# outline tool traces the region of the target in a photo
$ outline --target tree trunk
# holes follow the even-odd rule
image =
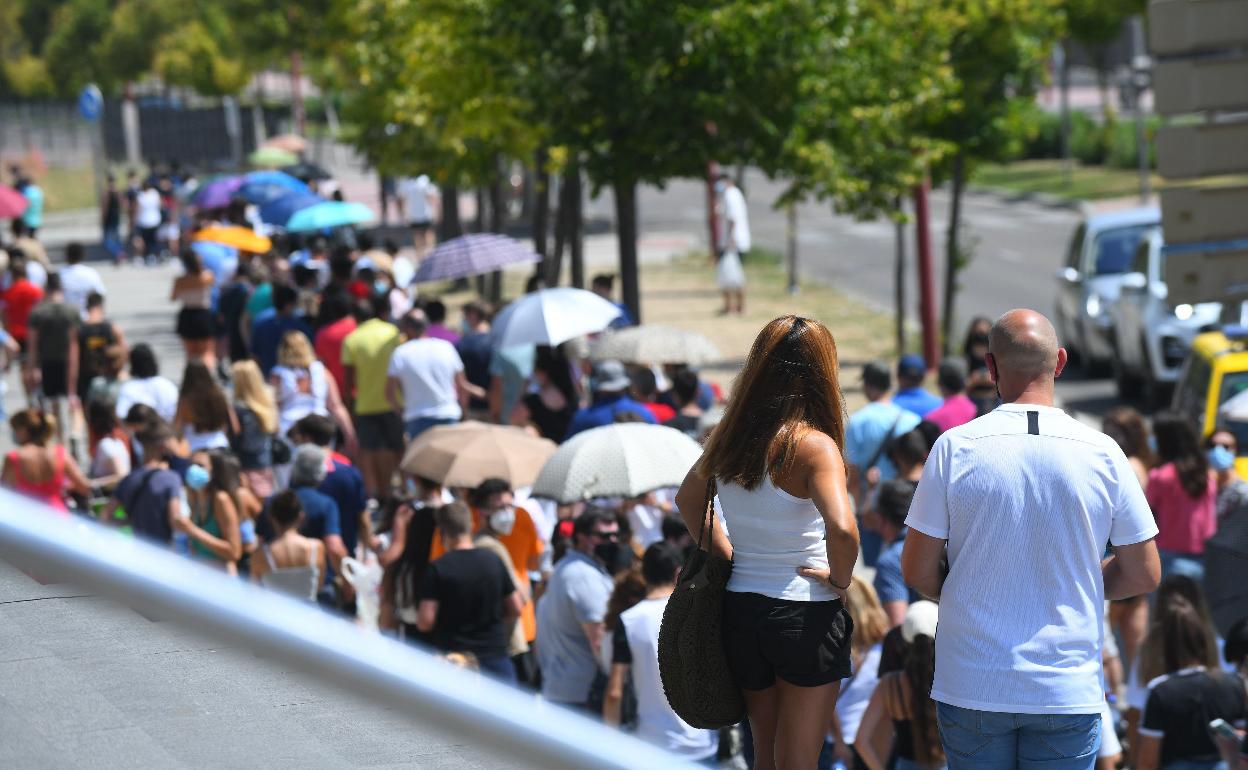
[[[301,54],[297,49],[290,52],[292,115],[294,126],[294,132],[300,136],[305,136],[306,120],[302,91],[302,67]]]
[[[616,223],[619,253],[619,263],[622,287],[622,300],[632,316],[635,323],[641,324],[638,257],[637,250],[637,222],[636,183],[630,180],[616,182],[613,186],[616,214]]]
[[[557,198],[557,208],[554,229],[554,242],[553,251],[546,264],[546,282],[548,286],[557,286],[561,277],[563,257],[571,210],[568,200],[568,182],[566,172],[561,181]]]
[[[457,185],[447,184],[442,186],[442,214],[438,230],[438,241],[445,241],[463,235],[463,227],[459,207],[459,190]]]
[[[500,162],[496,159],[495,166],[495,175],[489,189],[490,205],[491,210],[489,224],[491,232],[502,233],[505,227],[506,209],[504,195],[504,173]],[[498,269],[489,274],[488,287],[488,298],[490,302],[496,305],[500,302],[502,293],[502,273]]]
[[[535,252],[545,259],[548,255],[549,201],[549,190],[550,178],[547,168],[547,151],[545,145],[536,151],[534,172],[530,177],[533,181],[533,187],[532,232]]]
[[[567,239],[570,250],[571,272],[571,285],[576,288],[585,288],[584,242],[583,235],[582,185],[579,159],[575,159],[569,165],[567,182],[570,186],[568,192],[569,212],[567,222]]]
[[[895,228],[895,255],[894,278],[895,312],[895,335],[896,355],[901,356],[905,350],[906,286],[905,280],[906,274],[906,258],[905,225],[901,218],[903,206],[903,202],[900,197],[895,200],[896,213]]]
[[[1063,48],[1063,55],[1059,64],[1060,133],[1060,151],[1062,163],[1062,186],[1068,188],[1072,185],[1073,167],[1071,141],[1071,117],[1069,100],[1070,90],[1070,67],[1068,58]]]
[[[962,198],[965,185],[965,155],[960,149],[953,159],[951,178],[951,199],[946,244],[946,263],[945,268],[943,336],[942,349],[948,355],[953,338],[953,325],[955,321],[955,302],[958,274],[962,267],[962,256],[960,242],[960,218]],[[930,367],[937,362],[928,362]]]

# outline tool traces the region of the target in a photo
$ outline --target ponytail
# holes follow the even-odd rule
[[[15,430],[22,430],[26,432],[29,441],[40,446],[46,446],[51,439],[56,435],[57,425],[55,417],[40,409],[29,408],[16,413],[10,420],[11,427]]]
[[[935,703],[930,696],[934,678],[934,639],[924,634],[919,634],[914,637],[906,656],[904,674],[909,684],[910,698],[910,722],[916,761],[925,766],[935,767],[944,763],[945,758],[938,730]]]

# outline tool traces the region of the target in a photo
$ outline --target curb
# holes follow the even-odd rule
[[[1032,192],[1022,192],[1005,188],[988,187],[976,185],[969,185],[967,191],[973,194],[986,196],[995,198],[1006,204],[1027,203],[1053,209],[1082,211],[1088,202],[1078,199],[1066,198],[1048,193]]]

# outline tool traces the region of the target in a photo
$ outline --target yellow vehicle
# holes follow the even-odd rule
[[[1172,403],[1174,409],[1190,417],[1203,438],[1209,436],[1216,428],[1229,430],[1236,436],[1239,450],[1235,468],[1242,477],[1248,478],[1248,395],[1228,404],[1239,395],[1248,393],[1248,327],[1227,327],[1221,331],[1211,331],[1198,335],[1194,340],[1187,360],[1180,375]]]

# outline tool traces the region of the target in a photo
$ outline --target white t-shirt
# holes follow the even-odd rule
[[[426,174],[417,177],[405,179],[400,185],[399,192],[404,198],[407,218],[412,224],[429,223],[433,219],[429,204],[429,197],[437,194],[437,189]]]
[[[882,652],[882,643],[877,643],[864,654],[862,661],[849,680],[842,683],[842,688],[836,703],[835,710],[839,720],[843,740],[845,744],[852,745],[856,739],[859,726],[878,683],[879,677],[878,669]]]
[[[100,275],[95,269],[83,264],[68,265],[60,270],[60,274],[63,294],[66,302],[75,306],[81,311],[85,313],[88,296],[92,293],[106,294],[106,289]]]
[[[730,186],[723,192],[725,231],[724,247],[735,251],[739,254],[750,250],[752,242],[747,207],[743,193],[735,186]]]
[[[659,598],[644,600],[620,615],[619,621],[623,627],[632,661],[630,665],[637,699],[637,738],[663,748],[687,760],[698,761],[712,756],[718,750],[718,737],[716,731],[693,728],[683,721],[672,709],[665,695],[659,673],[657,648],[660,623],[668,599]]]
[[[32,284],[42,289],[46,288],[47,280],[47,270],[37,261],[32,259],[26,261],[27,278]]]
[[[445,340],[423,337],[405,342],[395,349],[389,364],[388,376],[397,378],[402,386],[404,401],[404,420],[427,418],[458,419],[463,415],[455,385],[456,374],[465,368],[455,347]]]
[[[1007,403],[988,414],[944,433],[933,446],[905,523],[913,530],[948,541],[949,573],[942,587],[933,699],[959,707],[992,712],[1099,714],[1104,696],[1101,680],[1104,587],[1100,563],[1107,542],[1118,546],[1147,541],[1158,532],[1142,490],[1124,454],[1113,440],[1053,407]]]
[[[131,459],[129,448],[125,442],[112,436],[105,436],[99,441],[89,469],[88,476],[93,479],[110,475],[114,473],[124,475],[129,474],[131,467]]]
[[[121,384],[117,398],[116,413],[122,420],[134,404],[144,404],[153,408],[161,418],[170,423],[174,420],[178,399],[178,388],[169,380],[163,377],[157,376],[151,378],[127,380]]]
[[[155,228],[159,226],[162,218],[161,211],[161,197],[159,191],[153,188],[149,188],[138,193],[136,200],[136,206],[135,225],[140,228]]]
[[[327,415],[328,382],[326,369],[321,361],[314,361],[307,369],[275,366],[270,375],[277,381],[275,392],[279,413],[279,432],[284,435],[297,421],[310,414]]]

